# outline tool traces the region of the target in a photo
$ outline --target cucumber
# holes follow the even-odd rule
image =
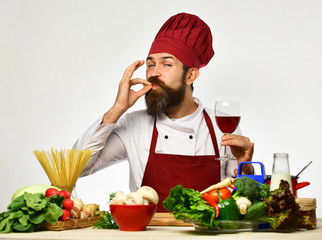
[[[264,214],[266,210],[266,206],[264,202],[259,201],[255,201],[247,210],[247,212],[245,216],[244,215],[244,220],[255,220],[260,217]]]

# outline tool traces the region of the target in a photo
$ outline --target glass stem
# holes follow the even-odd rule
[[[228,158],[227,150],[227,146],[225,144],[224,149],[224,158]],[[227,135],[227,133],[224,133],[224,135]]]
[[[224,157],[227,158],[228,157],[227,153],[227,149],[225,148],[228,146],[224,146]]]

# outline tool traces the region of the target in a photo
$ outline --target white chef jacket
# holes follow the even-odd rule
[[[102,117],[97,120],[77,141],[73,148],[78,149],[92,149],[94,152],[84,169],[81,176],[85,176],[112,165],[123,160],[128,160],[130,172],[130,190],[135,191],[140,187],[148,159],[154,122],[154,117],[147,114],[146,110],[140,110],[134,112],[128,113],[116,123],[112,124],[101,124]],[[201,102],[195,97],[194,100],[198,106],[197,110],[193,113],[180,119],[170,119],[165,115],[157,118],[156,125],[159,134],[155,151],[157,153],[185,155],[215,155],[213,144],[210,135],[203,113],[204,108]],[[233,170],[237,168],[237,160],[221,161],[221,179],[235,175]],[[213,124],[220,153],[223,154],[223,148],[220,148],[222,133],[216,126],[214,110],[205,108]],[[234,132],[240,135],[240,130],[238,129]]]

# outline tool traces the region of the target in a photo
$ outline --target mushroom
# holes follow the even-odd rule
[[[252,203],[248,198],[244,197],[241,197],[237,199],[236,202],[238,206],[240,213],[240,214],[245,215],[247,212],[247,208],[249,208],[252,204]]]
[[[126,204],[125,203],[127,199],[127,195],[125,194],[121,191],[117,192],[116,191],[115,197],[111,200],[111,204],[115,204],[120,205]]]
[[[131,192],[131,193],[127,195],[127,198],[125,202],[125,205],[143,205],[144,203],[143,197],[138,193],[136,192]]]
[[[149,205],[151,203],[149,201],[143,198],[143,205]]]
[[[159,198],[157,192],[152,188],[148,186],[141,186],[136,192],[140,195],[141,195],[144,200],[144,204],[157,204],[159,200]]]

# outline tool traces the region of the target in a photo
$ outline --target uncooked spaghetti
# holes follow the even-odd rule
[[[51,151],[39,151],[35,150],[34,153],[47,175],[52,185],[58,187],[67,191],[72,192],[73,187],[75,186],[76,182],[84,168],[91,156],[93,152],[92,150],[79,150],[73,149],[57,151],[58,150],[51,149]]]

